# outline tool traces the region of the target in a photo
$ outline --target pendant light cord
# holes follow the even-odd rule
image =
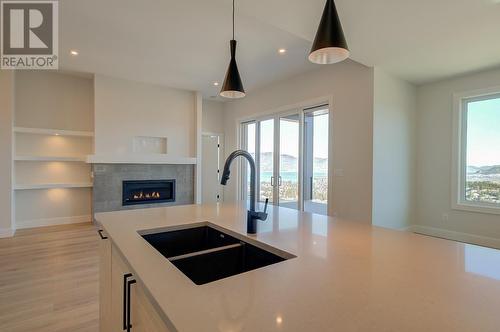
[[[232,37],[233,41],[235,38],[234,38],[235,22],[234,24],[235,20],[234,18],[235,16],[235,0],[233,0],[232,13],[232,25],[233,39]]]

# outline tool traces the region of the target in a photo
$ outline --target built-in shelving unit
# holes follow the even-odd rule
[[[197,158],[185,157],[181,157],[158,154],[124,154],[122,155],[90,155],[86,157],[86,162],[91,163],[102,163],[135,164],[173,164],[182,165],[197,164]]]
[[[85,157],[87,156],[75,157],[66,157],[46,156],[15,156],[13,161],[51,161],[72,162],[85,162],[87,158]]]
[[[16,184],[14,188],[16,190],[32,190],[47,189],[68,188],[90,188],[92,187],[92,183],[63,183],[65,184],[59,183],[52,183],[50,184]]]
[[[38,134],[43,135],[68,136],[92,137],[94,137],[94,132],[84,131],[65,130],[59,129],[34,128],[20,127],[14,127],[14,132],[17,133]]]
[[[91,222],[91,190],[92,186],[91,167],[86,161],[86,156],[93,153],[93,79],[58,73],[27,72],[25,73],[16,73],[16,91],[20,91],[16,94],[14,136],[14,187],[16,228],[24,228],[87,221]]]

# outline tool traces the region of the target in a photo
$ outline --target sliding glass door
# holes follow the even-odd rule
[[[255,158],[257,170],[257,180],[256,189],[258,201],[263,202],[267,199],[272,204],[290,208],[323,214],[327,213],[328,179],[328,140],[329,116],[327,105],[319,108],[299,110],[256,119],[249,122],[242,123],[242,136],[241,147],[251,153]],[[249,168],[245,165],[242,169],[243,176],[242,181],[242,195],[244,199],[248,199],[249,181]]]
[[[295,209],[299,209],[299,156],[300,152],[299,148],[300,128],[300,118],[299,114],[293,114],[279,118],[279,171],[277,184],[279,195],[278,205]]]
[[[276,195],[274,194],[276,181],[274,157],[275,159],[275,146],[274,142],[275,128],[275,119],[271,119],[263,120],[258,122],[259,132],[259,139],[258,143],[259,149],[259,159],[257,160],[258,178],[258,200],[262,202],[269,198],[269,203],[274,204]]]
[[[304,211],[327,215],[328,191],[328,152],[329,146],[328,142],[329,124],[329,117],[328,108],[323,107],[307,110],[304,115],[304,160],[303,164],[304,184],[303,197]]]
[[[257,129],[257,125],[255,121],[244,123],[242,125],[242,144],[244,149],[249,152],[256,162],[257,163],[258,159],[256,153],[256,145]],[[244,188],[243,196],[245,199],[249,196],[250,186],[250,169],[249,164],[246,162],[241,164],[242,165],[241,172],[243,175],[242,182],[242,188]]]

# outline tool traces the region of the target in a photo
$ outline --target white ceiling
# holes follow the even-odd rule
[[[229,57],[229,40],[231,36],[231,0],[60,0],[60,65],[65,70],[97,73],[203,92],[204,96],[216,95],[219,88],[212,86],[213,82],[223,80]],[[468,72],[500,65],[500,0],[336,0],[353,59],[368,66],[378,66],[406,80],[418,84]],[[321,14],[325,0],[236,0],[236,37],[238,43],[237,58],[243,80],[247,90],[306,71],[320,68],[306,60]],[[74,57],[69,55],[69,49],[78,49],[81,55]],[[285,55],[278,54],[277,50],[282,47],[288,50]]]

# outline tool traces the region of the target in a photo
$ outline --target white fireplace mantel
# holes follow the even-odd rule
[[[165,164],[174,164],[183,165],[192,164],[197,165],[197,158],[191,157],[186,157],[172,156],[165,154],[129,154],[111,155],[107,154],[105,155],[89,155],[85,158],[87,163],[98,164]]]

